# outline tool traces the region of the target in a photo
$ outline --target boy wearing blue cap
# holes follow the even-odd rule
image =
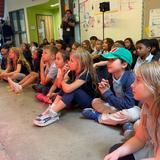
[[[110,75],[108,79],[109,80],[102,79],[102,81],[98,84],[98,88],[102,96],[101,98],[97,98],[92,101],[92,105],[93,109],[92,108],[88,108],[84,109],[82,113],[86,118],[93,119],[100,123],[111,125],[123,124],[130,121],[134,121],[138,119],[139,117],[139,108],[135,106],[135,102],[132,91],[131,86],[134,81],[134,75],[132,71],[130,71],[130,67],[132,63],[132,56],[129,50],[128,50],[124,48],[114,48],[110,52],[106,54],[102,54],[101,57],[107,61],[107,66],[108,72]]]

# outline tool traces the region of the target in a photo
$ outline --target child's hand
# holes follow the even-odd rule
[[[48,98],[51,98],[52,97],[52,93],[49,92],[47,95]]]
[[[64,74],[68,72],[69,70],[70,69],[68,64],[65,64],[62,70]]]
[[[103,80],[99,83],[97,84],[99,85],[98,88],[101,93],[102,94],[110,88],[110,86],[108,80],[102,79]]]
[[[119,156],[120,155],[116,153],[118,152],[113,152],[105,156],[104,160],[118,160]]]
[[[43,58],[42,56],[40,63],[41,67],[45,67],[46,65],[43,60]]]
[[[58,93],[53,93],[55,92],[51,93],[48,93],[47,96],[49,98],[56,96]]]

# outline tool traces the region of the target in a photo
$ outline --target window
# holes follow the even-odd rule
[[[14,45],[16,46],[20,46],[20,44],[24,43],[22,42],[27,42],[26,26],[25,22],[24,9],[20,9],[20,10],[13,11],[9,13],[11,25],[14,31]]]

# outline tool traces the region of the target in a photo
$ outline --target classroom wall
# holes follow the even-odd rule
[[[114,39],[115,40],[125,39],[127,37],[131,37],[135,41],[141,39],[142,35],[142,16],[143,4],[143,0],[105,0],[110,2],[110,11],[104,13],[104,26],[105,24],[104,33],[104,37],[110,37]],[[102,40],[103,36],[103,28],[102,24],[103,24],[102,18],[102,14],[99,10],[99,3],[104,1],[102,0],[81,0],[79,1],[80,5],[80,21],[81,37],[81,41],[86,40],[84,39],[89,39],[90,36],[95,35]]]
[[[143,37],[146,38],[151,38],[149,35],[150,30],[149,25],[150,10],[151,9],[160,9],[160,1],[158,0],[151,0],[153,1],[149,0],[145,0],[144,5],[144,9],[143,16],[144,14],[143,18],[144,16],[143,21]],[[159,21],[160,23],[160,20]],[[160,37],[159,38],[160,40]]]
[[[5,0],[5,2],[7,6],[8,11],[12,11],[20,9],[31,6],[36,5],[47,2],[49,0],[34,0],[36,1],[30,0],[22,0],[24,1],[20,0]]]

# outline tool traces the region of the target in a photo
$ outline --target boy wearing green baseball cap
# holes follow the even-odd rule
[[[114,48],[108,53],[100,55],[102,59],[108,61],[107,64],[107,68],[109,75],[110,73],[108,80],[102,79],[102,81],[98,84],[98,88],[101,94],[101,98],[95,98],[92,102],[92,107],[94,108],[88,108],[84,109],[82,113],[86,118],[95,120],[100,123],[111,125],[122,124],[129,121],[134,121],[138,119],[139,117],[139,108],[137,112],[137,106],[135,109],[135,99],[134,99],[132,91],[131,86],[134,81],[135,78],[133,73],[130,69],[130,67],[132,63],[132,56],[130,51],[124,48]],[[124,111],[125,109],[125,114],[118,114],[116,115],[116,119],[109,119],[108,117],[108,113],[110,116],[115,114],[119,111]]]

